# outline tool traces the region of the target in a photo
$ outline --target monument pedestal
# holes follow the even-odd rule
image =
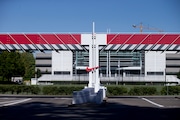
[[[73,93],[73,97],[72,104],[83,104],[87,103],[98,104],[104,103],[103,102],[106,98],[105,94],[106,95],[105,91],[106,93],[106,87],[104,87],[102,86],[97,93],[94,92],[94,88],[92,88],[88,87],[83,89],[84,90],[78,91],[74,91]]]
[[[87,88],[86,86],[83,90],[79,91],[74,91],[73,93],[73,97],[72,104],[77,104],[92,103],[99,104],[103,103],[103,101],[106,97],[106,90],[107,88],[103,86],[100,86],[99,71],[99,46],[97,42],[96,41],[96,34],[94,32],[94,22],[93,25],[93,30],[92,37],[92,41],[89,42],[89,67],[86,68],[86,71],[89,72],[89,83]]]

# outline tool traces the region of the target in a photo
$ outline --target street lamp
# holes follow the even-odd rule
[[[166,77],[166,67],[165,70],[165,81],[166,93],[168,96],[168,87]]]
[[[118,60],[118,78],[116,82],[116,85],[118,85],[118,79],[120,82],[120,60]]]

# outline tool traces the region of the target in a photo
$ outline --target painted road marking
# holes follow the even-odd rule
[[[156,103],[145,98],[141,98],[141,99],[150,103],[156,106],[161,107],[165,107],[163,105]]]
[[[27,98],[29,99],[16,100],[3,102],[0,102],[0,104],[3,104],[1,105],[0,106],[0,107],[7,106],[9,106],[21,103],[31,100],[31,98]]]
[[[73,98],[55,98],[53,99],[58,99],[67,100],[71,100]]]

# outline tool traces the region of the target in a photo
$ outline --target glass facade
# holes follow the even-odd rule
[[[131,67],[131,68],[136,67],[141,67],[141,70],[130,69],[125,71],[126,73],[131,74],[143,74],[144,56],[144,52],[140,51],[133,51],[135,52],[127,51],[122,51],[118,52],[114,51],[102,51],[104,52],[99,52],[99,64],[100,68],[99,70],[101,75],[106,76],[113,76],[118,73],[119,70],[126,67],[126,68]],[[74,62],[73,73],[76,74],[86,74],[88,73],[84,70],[82,69],[76,69],[74,68],[85,67],[89,66],[89,53],[84,51],[75,51],[73,54],[73,64]],[[120,72],[122,73],[121,70]]]

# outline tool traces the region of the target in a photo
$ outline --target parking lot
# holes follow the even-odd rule
[[[126,96],[112,97],[108,98],[106,103],[101,105],[96,105],[90,104],[71,106],[72,97],[50,96],[0,96],[0,120],[9,120],[13,119],[20,120],[52,120],[71,119],[69,120],[90,119],[126,119],[153,120],[157,119],[170,120],[168,119],[175,120],[180,120],[180,96],[138,96],[130,97]]]

